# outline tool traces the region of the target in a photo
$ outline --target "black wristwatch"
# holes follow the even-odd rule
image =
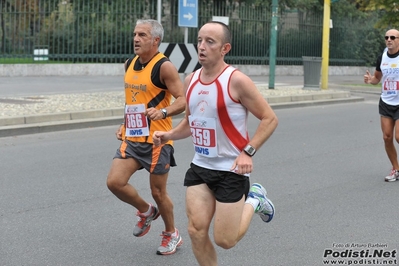
[[[164,109],[160,109],[160,111],[161,111],[163,115],[163,119],[165,119],[167,116],[167,110],[163,108]]]
[[[251,157],[255,155],[256,151],[256,149],[250,145],[248,144],[243,150],[247,155],[251,156]]]

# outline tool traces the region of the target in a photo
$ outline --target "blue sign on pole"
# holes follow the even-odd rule
[[[198,27],[198,0],[179,0],[178,13],[179,13],[178,20],[178,26],[181,27]]]

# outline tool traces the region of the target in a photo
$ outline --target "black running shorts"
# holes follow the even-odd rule
[[[379,106],[379,114],[384,117],[392,118],[395,121],[399,119],[399,105],[397,106],[387,105],[380,97]]]
[[[114,159],[117,158],[121,159],[132,158],[136,159],[143,167],[139,169],[146,169],[149,173],[154,174],[160,175],[169,172],[171,166],[177,166],[173,154],[174,154],[174,150],[173,146],[167,144],[157,147],[152,144],[143,142],[133,142],[128,140],[124,140],[121,144],[114,157]]]
[[[220,171],[207,169],[196,165],[191,162],[190,168],[187,170],[184,181],[184,186],[192,186],[201,184],[205,183],[212,190],[215,197],[218,202],[227,203],[232,203],[237,202],[242,199],[243,195],[247,197],[249,190],[250,184],[248,176],[239,175],[235,173],[227,171]]]

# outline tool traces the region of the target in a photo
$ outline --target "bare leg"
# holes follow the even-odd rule
[[[131,185],[128,182],[131,176],[138,170],[140,166],[137,161],[131,158],[127,159],[119,159],[115,158],[112,162],[111,168],[107,178],[107,185],[110,191],[117,197],[122,201],[131,205],[143,213],[147,211],[149,206],[145,200],[140,197],[136,189]]]
[[[187,188],[186,195],[186,210],[189,222],[188,227],[188,232],[191,239],[193,252],[200,266],[217,266],[217,254],[209,236],[209,229],[215,210],[215,200],[213,194],[205,184],[200,184],[202,185],[191,186]]]
[[[254,208],[249,204],[245,204],[245,198],[243,197],[240,201],[233,203],[224,203],[216,202],[216,208],[214,226],[214,233],[215,243],[219,246],[223,248],[228,249],[234,247],[243,237],[247,231],[249,227],[251,221],[254,214]]]
[[[165,224],[165,231],[174,233],[175,229],[173,209],[173,203],[167,192],[167,186],[166,188],[167,183],[168,173],[161,175],[150,174],[150,183],[152,196],[157,204],[163,220]]]
[[[391,163],[393,168],[399,170],[399,166],[397,158],[397,153],[396,149],[394,145],[393,138],[395,123],[391,118],[381,116],[381,127],[383,134],[383,138],[387,155]],[[395,135],[399,135],[397,132]]]

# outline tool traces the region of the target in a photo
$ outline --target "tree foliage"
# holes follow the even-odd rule
[[[378,28],[386,30],[390,28],[399,28],[399,2],[395,0],[357,0],[357,3],[361,11],[368,12],[378,13],[380,18],[377,22],[375,26]]]

